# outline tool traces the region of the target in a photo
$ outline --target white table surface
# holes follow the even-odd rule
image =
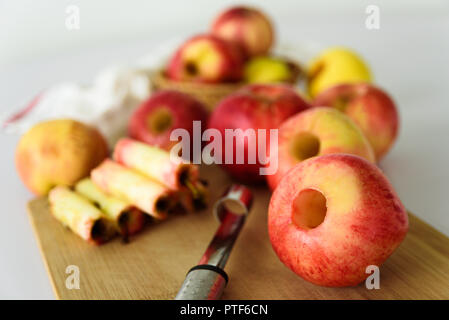
[[[359,16],[348,19],[343,16],[303,17],[299,21],[293,13],[284,17],[275,17],[278,21],[277,29],[283,41],[294,43],[315,42],[326,45],[342,44],[355,48],[370,62],[378,84],[391,93],[399,107],[401,118],[400,136],[395,146],[380,164],[396,189],[407,208],[442,232],[449,235],[449,216],[448,212],[449,182],[449,23],[447,11],[440,14],[404,16],[399,13],[382,15],[380,30],[368,31],[364,25],[364,12]],[[89,46],[17,62],[5,63],[0,66],[0,112],[9,112],[47,86],[65,80],[74,80],[89,83],[97,71],[110,64],[130,62],[144,55],[155,45],[168,38],[191,33],[201,30],[200,22],[189,21],[189,24],[178,26],[181,33],[175,28],[148,33],[147,37],[136,37],[95,46]],[[53,299],[54,297],[25,209],[26,202],[33,197],[23,186],[16,173],[14,165],[14,150],[19,137],[0,133],[0,143],[3,153],[0,159],[0,195],[3,208],[0,213],[3,222],[0,226],[0,298],[15,299]]]

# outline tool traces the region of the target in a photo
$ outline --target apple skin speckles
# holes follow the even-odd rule
[[[305,160],[310,157],[336,153],[345,153],[357,155],[365,158],[371,162],[375,161],[374,153],[370,144],[359,128],[354,124],[352,120],[341,112],[332,108],[324,107],[314,107],[291,117],[282,124],[279,129],[279,138],[277,158],[278,162],[278,169],[276,173],[271,175],[266,176],[268,184],[273,191],[283,176],[293,167],[300,162]],[[315,139],[316,146],[311,142],[310,139]],[[302,138],[306,135],[310,137],[307,139]]]
[[[313,106],[326,106],[336,108],[348,115],[360,128],[365,135],[372,146],[375,154],[377,162],[391,149],[397,137],[399,129],[399,115],[395,104],[391,97],[383,90],[367,83],[357,83],[353,84],[343,84],[334,86],[324,91],[314,99]]]

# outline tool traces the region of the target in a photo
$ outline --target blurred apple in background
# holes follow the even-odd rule
[[[361,157],[344,154],[333,154],[310,159],[299,164],[286,174],[274,192],[270,201],[268,221],[269,236],[274,250],[280,259],[287,267],[306,280],[319,285],[332,287],[355,286],[367,277],[366,267],[372,265],[379,266],[390,256],[403,240],[408,230],[408,217],[404,207],[390,183],[378,168]]]
[[[243,73],[244,54],[239,46],[234,43],[212,35],[198,35],[185,42],[176,52],[168,64],[167,73],[168,77],[173,80],[182,81],[189,81],[209,83],[228,82],[241,80]]]
[[[274,41],[274,32],[273,27],[268,17],[260,11],[256,9],[242,6],[237,6],[227,10],[218,16],[214,21],[211,28],[213,34],[224,39],[238,43],[245,51],[248,56],[259,55],[267,53],[270,49]]]
[[[374,153],[368,141],[358,127],[346,115],[332,108],[312,108],[288,119],[280,126],[277,158],[278,164],[278,169],[275,174],[266,176],[270,188],[274,190],[283,176],[292,168],[300,162],[312,157],[334,153],[346,153],[358,155],[365,158],[371,162],[375,161]],[[270,153],[275,157],[274,151]]]
[[[191,96],[187,94],[172,90],[163,90],[155,93],[135,110],[129,121],[129,135],[133,138],[151,145],[157,146],[169,151],[173,145],[178,141],[170,141],[170,135],[172,131],[178,128],[182,128],[188,131],[192,140],[193,138],[193,121],[201,121],[203,130],[207,125],[208,113],[202,104]]]
[[[324,90],[337,84],[360,82],[371,82],[372,76],[369,68],[362,58],[353,51],[349,49],[341,47],[334,47],[325,50],[313,59],[308,68],[307,82],[308,92],[311,97],[314,97]]]
[[[216,156],[222,159],[223,167],[235,178],[240,181],[247,182],[260,182],[264,180],[264,176],[259,175],[259,170],[262,166],[258,160],[253,164],[248,163],[248,154],[249,146],[254,147],[258,150],[257,128],[258,129],[277,129],[284,120],[297,113],[309,108],[309,104],[300,97],[291,86],[278,84],[278,85],[259,84],[257,85],[250,85],[242,88],[221,101],[212,114],[209,123],[209,127],[217,129],[221,133],[222,139],[222,151]],[[255,129],[256,136],[249,136],[245,138],[243,147],[245,158],[245,164],[236,164],[236,149],[237,145],[235,141],[227,146],[224,141],[226,129],[241,129],[244,131],[248,129]],[[232,151],[233,157],[233,164],[224,164],[225,154],[230,154]],[[270,138],[269,131],[267,130],[267,143]],[[268,152],[268,145],[266,149]]]
[[[371,144],[375,153],[377,161],[379,160],[386,154],[393,144],[397,137],[399,125],[399,116],[395,104],[389,95],[384,91],[369,84],[360,83],[358,84],[345,84],[332,87],[322,92],[312,103],[317,106],[327,106],[335,108],[347,114],[361,129]]]
[[[244,70],[244,78],[245,82],[250,83],[267,83],[286,82],[292,82],[295,75],[291,64],[288,62],[279,58],[266,56],[258,56],[253,58],[252,58],[245,63]]]
[[[46,195],[52,187],[59,185],[72,186],[79,180],[89,175],[91,169],[97,166],[108,154],[107,145],[103,137],[97,130],[78,121],[65,119],[42,122],[34,126],[22,136],[16,149],[15,160],[18,173],[25,185],[36,195]]]

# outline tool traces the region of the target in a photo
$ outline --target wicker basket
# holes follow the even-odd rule
[[[243,82],[235,83],[229,83],[211,84],[182,81],[174,81],[168,78],[163,70],[159,70],[152,75],[151,79],[152,85],[155,90],[164,89],[168,89],[180,91],[191,95],[203,103],[211,112],[215,107],[223,98],[247,84]],[[298,82],[303,75],[301,67],[294,63],[288,62],[292,71],[292,78],[289,83],[294,84]]]
[[[153,87],[157,90],[162,89],[168,89],[180,91],[191,95],[203,103],[211,111],[219,101],[244,85],[243,83],[210,84],[192,82],[182,81],[174,81],[166,77],[165,73],[162,70],[154,73],[151,79]]]

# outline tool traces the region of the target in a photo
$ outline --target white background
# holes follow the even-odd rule
[[[346,45],[354,48],[364,56],[373,69],[377,83],[391,94],[399,106],[401,117],[401,131],[396,146],[381,163],[381,167],[389,177],[407,208],[449,236],[449,213],[447,208],[449,193],[449,1],[285,1],[277,0],[257,2],[275,21],[279,41],[295,44]],[[206,30],[213,16],[223,8],[234,2],[205,0],[187,1],[164,0],[160,1],[99,1],[21,0],[17,1],[0,1],[0,113],[11,112],[49,85],[63,81],[89,82],[97,71],[110,64],[129,63],[149,52],[155,45],[173,37],[185,36]],[[0,298],[32,298],[45,299],[54,297],[26,214],[25,205],[32,196],[18,179],[14,166],[14,149],[19,137],[0,133],[2,152],[0,159],[0,198],[2,206],[0,213]],[[65,26],[66,6],[74,3],[80,7],[80,31],[68,31]],[[365,25],[365,7],[374,3],[380,7],[380,30],[366,30]]]

